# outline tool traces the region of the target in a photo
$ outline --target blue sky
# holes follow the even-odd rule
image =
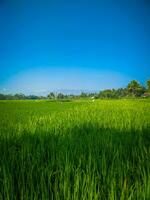
[[[41,0],[37,1],[29,0],[0,0],[0,91],[5,93],[13,92],[36,93],[58,89],[91,90],[98,90],[116,87],[125,87],[129,80],[136,79],[143,83],[150,77],[150,1],[148,0],[68,0]]]

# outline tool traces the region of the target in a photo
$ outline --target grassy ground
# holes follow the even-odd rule
[[[0,101],[0,199],[13,200],[47,199],[74,200],[100,200],[98,199],[107,200],[132,200],[150,200],[150,100],[98,100],[94,102],[90,101],[58,102],[42,101]]]

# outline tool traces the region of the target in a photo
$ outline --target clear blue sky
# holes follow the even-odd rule
[[[29,0],[0,0],[0,91],[5,92],[18,92],[33,93],[59,89],[82,89],[97,90],[116,87],[123,87],[132,79],[136,79],[143,83],[150,77],[150,0],[56,0]]]

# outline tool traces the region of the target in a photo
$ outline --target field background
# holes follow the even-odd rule
[[[68,101],[68,102],[42,100],[32,101],[28,100],[24,101],[0,101],[0,199],[55,199],[66,200],[72,199],[76,200],[99,199],[120,199],[124,200],[131,199],[150,199],[150,100],[138,99],[129,100],[97,100],[93,102],[89,100]]]

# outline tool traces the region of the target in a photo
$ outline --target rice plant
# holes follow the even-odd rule
[[[44,101],[0,101],[0,199],[13,200],[35,199],[78,200],[117,200],[146,200],[150,199],[150,100],[98,100],[94,102],[90,101],[54,102]]]

